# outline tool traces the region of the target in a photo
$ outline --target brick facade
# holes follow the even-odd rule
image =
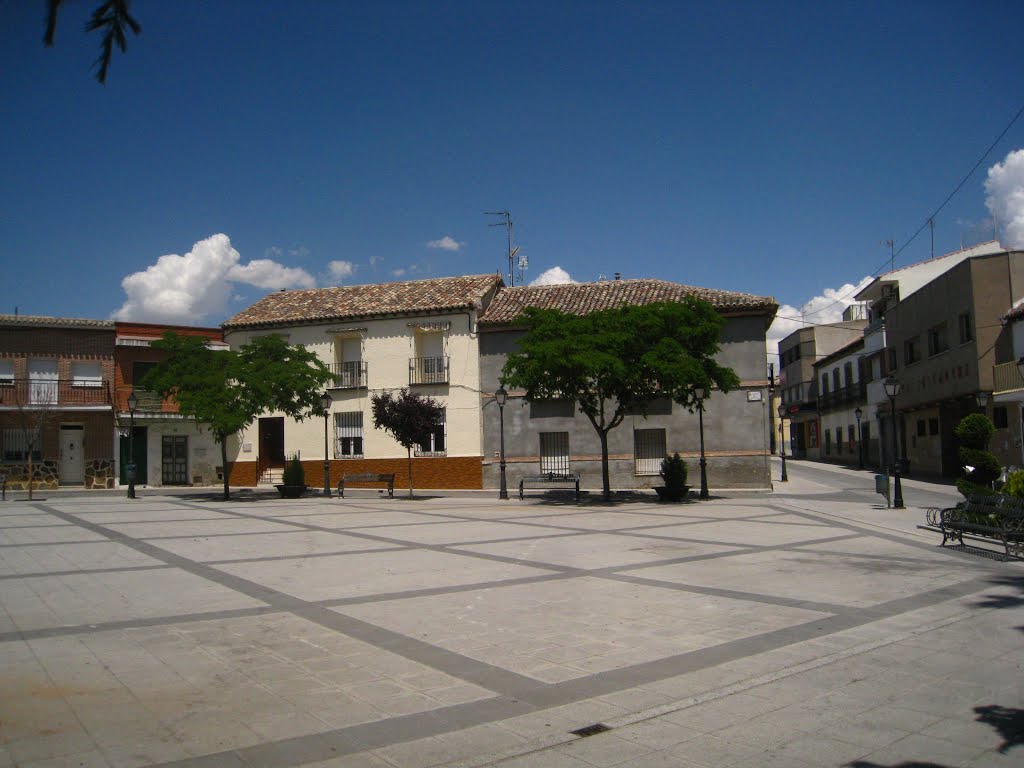
[[[416,457],[412,458],[413,488],[427,488],[464,489],[469,490],[482,489],[482,457]],[[395,489],[408,488],[408,459],[397,459],[361,459],[331,460],[330,465],[331,488],[336,488],[341,475],[370,472],[395,474]],[[230,485],[250,488],[258,483],[256,462],[236,462],[231,466]],[[323,488],[323,460],[306,460],[302,462],[307,486]]]

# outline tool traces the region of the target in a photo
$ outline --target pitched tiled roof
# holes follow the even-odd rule
[[[1024,317],[1024,300],[1022,302],[1016,305],[1006,314],[1001,319],[1003,325],[1016,321]]]
[[[108,320],[22,315],[0,314],[0,326],[11,327],[65,328],[114,329],[114,322]]]
[[[403,314],[448,311],[470,308],[502,282],[498,274],[486,275],[451,277],[424,280],[278,292],[270,294],[225,322],[222,327],[226,329],[327,321]]]
[[[526,307],[553,309],[568,313],[583,314],[624,305],[641,305],[663,301],[680,301],[683,297],[692,296],[705,300],[721,312],[757,311],[774,314],[778,306],[774,298],[721,290],[696,287],[655,279],[629,279],[608,281],[538,286],[518,286],[501,290],[479,321],[483,324],[501,324],[513,322]]]

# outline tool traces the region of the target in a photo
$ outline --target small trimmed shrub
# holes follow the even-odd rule
[[[1024,498],[1024,471],[1010,473],[1002,489],[1003,493],[1013,497]]]
[[[282,475],[282,484],[289,486],[305,486],[304,468],[297,454],[288,461]]]
[[[687,479],[687,468],[685,462],[677,451],[670,457],[666,456],[662,461],[660,475],[665,485],[664,498],[669,501],[676,502],[683,500],[687,493],[686,483]]]
[[[987,450],[989,442],[996,431],[993,423],[986,415],[979,413],[973,413],[963,418],[954,429],[954,434],[963,448],[969,448],[981,450]]]
[[[960,442],[958,457],[965,470],[965,476],[957,481],[957,489],[966,496],[993,493],[992,484],[1000,476],[1002,468],[998,458],[987,450],[989,442],[995,431],[994,425],[988,417],[979,413],[973,413],[963,418],[954,429],[954,434]],[[969,466],[974,468],[969,471],[965,468]]]

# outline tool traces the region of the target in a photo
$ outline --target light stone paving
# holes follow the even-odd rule
[[[434,766],[833,766],[1017,765],[1024,755],[1024,563],[940,548],[935,534],[917,529],[923,510],[884,510],[867,473],[804,468],[792,462],[789,483],[772,494],[739,494],[678,506],[627,496],[614,505],[507,501],[473,496],[289,500],[245,495],[225,504],[202,495],[124,497],[52,493],[45,501],[0,504],[0,766],[291,766],[412,768]],[[905,495],[919,494],[956,500],[948,489],[907,481]],[[583,738],[571,732],[598,722],[609,730]]]

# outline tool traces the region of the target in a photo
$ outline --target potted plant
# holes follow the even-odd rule
[[[275,486],[283,498],[298,498],[302,496],[307,489],[305,482],[303,466],[297,454],[288,461],[282,475],[282,484]]]
[[[667,456],[663,459],[659,474],[664,482],[664,486],[654,488],[661,500],[671,502],[681,502],[687,497],[690,487],[686,484],[687,476],[687,466],[677,451],[671,457]]]

